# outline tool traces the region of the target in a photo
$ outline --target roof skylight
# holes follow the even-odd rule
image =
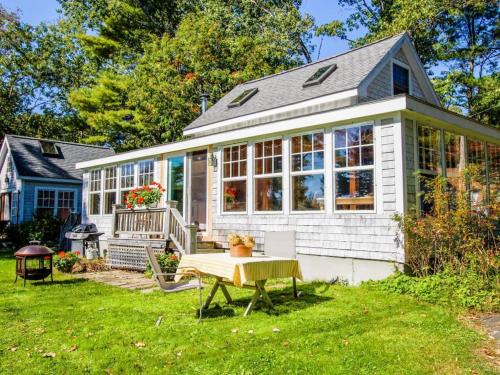
[[[228,108],[232,108],[241,106],[242,105],[246,102],[258,92],[258,88],[254,88],[246,90],[234,99],[228,104]]]
[[[333,65],[328,65],[320,68],[309,78],[304,82],[303,87],[304,88],[320,84],[332,73],[337,69],[337,65],[335,64],[331,64]]]
[[[59,153],[55,143],[54,142],[46,141],[39,141],[42,152],[45,155],[59,155]]]

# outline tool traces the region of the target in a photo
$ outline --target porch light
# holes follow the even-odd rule
[[[214,167],[214,170],[217,171],[217,157],[212,153],[208,159],[208,165]]]

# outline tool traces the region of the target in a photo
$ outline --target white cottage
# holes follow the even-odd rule
[[[500,150],[500,131],[441,108],[430,81],[407,34],[401,34],[310,64],[242,84],[236,87],[186,128],[184,134],[188,140],[128,152],[77,164],[77,168],[84,169],[83,209],[86,221],[95,223],[108,237],[112,236],[112,209],[132,187],[156,181],[167,186],[166,199],[179,201],[178,209],[187,223],[196,223],[204,238],[227,246],[226,236],[234,232],[254,235],[258,250],[262,248],[264,231],[296,230],[296,250],[305,278],[329,280],[338,276],[352,283],[386,277],[405,263],[404,251],[395,239],[397,230],[393,216],[421,203],[418,198],[421,178],[442,173],[450,177],[469,162],[483,164],[487,185],[477,188],[476,199],[487,199],[499,188]]]

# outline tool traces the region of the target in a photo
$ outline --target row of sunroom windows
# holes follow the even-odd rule
[[[374,148],[373,125],[364,125],[334,130],[334,181],[335,211],[374,211]],[[289,172],[291,183],[291,210],[299,212],[308,211],[325,211],[325,134],[321,131],[304,134],[290,137],[290,155]],[[253,143],[254,211],[262,212],[283,210],[283,186],[284,162],[283,139],[280,138]],[[222,168],[223,212],[247,212],[247,185],[249,179],[247,175],[248,149],[247,144],[224,146],[222,154]]]

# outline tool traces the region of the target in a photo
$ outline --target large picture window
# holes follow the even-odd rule
[[[255,211],[282,211],[282,139],[276,139],[274,140],[268,140],[261,142],[255,143],[254,148],[254,165],[255,183],[254,188],[255,200]]]
[[[223,152],[223,212],[245,212],[246,210],[247,183],[246,179],[247,173],[247,144],[224,147]]]
[[[291,137],[291,163],[290,163],[292,187],[292,211],[323,211],[325,207],[324,204],[324,136],[323,132],[315,132]]]
[[[335,169],[335,210],[374,210],[374,148],[373,125],[364,125],[344,129],[334,130],[335,161],[334,165]]]
[[[100,215],[101,195],[101,187],[102,183],[101,174],[101,170],[94,170],[90,172],[90,180],[89,187],[90,185],[89,204],[88,202],[89,208],[89,215]]]
[[[138,185],[141,186],[149,186],[154,180],[154,160],[143,160],[145,161],[140,161],[138,165],[139,170],[138,175]]]
[[[36,203],[36,211],[38,215],[47,216],[56,216],[65,220],[74,209],[75,211],[75,191],[63,190],[41,189],[37,190]]]
[[[117,184],[117,169],[114,167],[109,167],[104,170],[105,179],[104,190],[104,199],[103,214],[112,214],[113,205],[116,204],[117,190],[116,192]]]

